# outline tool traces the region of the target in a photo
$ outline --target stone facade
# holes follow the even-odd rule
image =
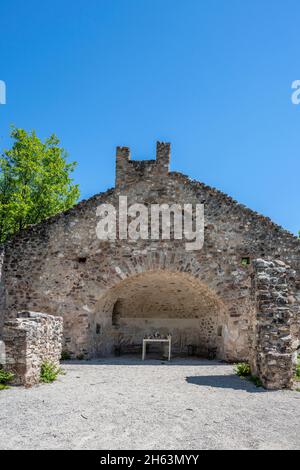
[[[21,385],[28,387],[39,383],[40,377],[40,371],[42,363],[46,361],[59,365],[62,348],[63,326],[63,320],[61,317],[49,315],[41,313],[25,311],[18,313],[17,318],[4,322],[3,335],[3,339],[5,347],[5,362],[4,367],[15,374],[14,380],[14,384]]]
[[[258,369],[259,355],[254,358],[254,348],[259,348],[264,336],[257,326],[261,321],[267,321],[268,315],[264,312],[264,320],[259,315],[260,306],[257,296],[260,289],[259,280],[255,285],[254,278],[258,273],[254,260],[263,258],[266,262],[281,261],[295,271],[293,303],[287,304],[292,316],[299,317],[300,291],[300,240],[268,219],[238,203],[223,193],[176,172],[169,172],[170,144],[158,143],[156,160],[133,161],[128,147],[118,147],[116,158],[116,187],[79,203],[72,209],[49,219],[20,233],[6,245],[2,271],[2,297],[0,301],[0,319],[14,318],[18,311],[26,309],[62,316],[64,320],[64,348],[73,356],[96,357],[112,354],[117,346],[125,352],[139,349],[143,335],[156,330],[172,333],[175,353],[186,354],[190,345],[198,355],[209,355],[210,351],[215,351],[217,357],[228,361],[251,360]],[[101,241],[96,237],[97,207],[104,203],[118,207],[119,195],[127,196],[129,205],[136,203],[150,204],[177,203],[204,204],[205,218],[204,245],[200,251],[186,252],[184,240],[127,240]],[[286,323],[293,337],[293,351],[300,336],[299,322]]]

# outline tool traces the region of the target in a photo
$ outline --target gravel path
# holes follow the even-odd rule
[[[0,449],[221,449],[300,449],[300,392],[285,391],[267,392],[233,375],[232,366],[213,361],[188,360],[175,360],[168,364],[153,360],[142,361],[121,358],[76,363],[69,362],[62,365],[66,372],[55,384],[37,386],[31,389],[13,388],[0,392]]]

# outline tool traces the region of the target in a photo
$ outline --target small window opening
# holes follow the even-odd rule
[[[121,301],[117,300],[114,305],[112,313],[112,325],[117,327],[119,326],[120,308],[120,302]]]
[[[98,322],[96,325],[96,333],[98,336],[101,332],[101,326]]]
[[[222,335],[222,326],[218,326],[217,333],[217,334],[220,338]]]
[[[83,256],[79,256],[81,257],[78,257],[78,262],[81,263],[85,263],[87,259],[87,258]]]

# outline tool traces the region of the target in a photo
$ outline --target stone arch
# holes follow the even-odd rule
[[[213,353],[222,358],[224,353],[223,336],[224,321],[226,314],[226,305],[207,285],[189,273],[154,269],[127,276],[106,290],[99,299],[94,310],[94,318],[91,324],[91,335],[90,344],[93,344],[93,355],[104,355],[111,354],[116,346],[121,346],[124,352],[136,351],[140,349],[143,336],[158,331],[164,334],[172,333],[173,341],[173,352],[180,354],[187,353],[188,344],[192,346],[195,353],[205,356]],[[98,324],[101,324],[101,334],[95,334]]]
[[[218,347],[218,357],[231,361],[244,360],[249,359],[249,325],[253,319],[255,304],[250,294],[251,286],[250,271],[246,269],[234,273],[234,278],[229,271],[230,267],[220,266],[208,256],[204,254],[198,255],[194,253],[190,254],[176,249],[171,250],[163,246],[156,246],[155,250],[135,251],[133,247],[124,247],[120,257],[117,252],[102,264],[99,274],[91,289],[91,283],[88,289],[93,292],[93,303],[88,304],[88,297],[82,297],[82,303],[89,307],[83,315],[88,316],[89,328],[82,347],[90,356],[94,356],[111,354],[116,340],[115,336],[119,336],[116,331],[111,330],[112,322],[113,298],[116,303],[119,297],[111,295],[118,290],[120,286],[144,274],[155,272],[162,276],[185,276],[197,285],[199,290],[203,289],[210,293],[210,297],[215,299],[216,303],[223,306],[218,310],[222,312],[222,321],[218,324],[220,337]],[[101,333],[95,337],[95,324],[101,324]],[[101,344],[101,336],[105,335],[112,340]],[[100,322],[99,314],[103,309],[106,313]],[[97,259],[95,259],[93,270],[97,270]],[[224,276],[226,268],[229,274]],[[71,331],[68,336],[74,336]]]

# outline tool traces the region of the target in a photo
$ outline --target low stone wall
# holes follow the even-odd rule
[[[40,371],[41,364],[45,361],[50,361],[59,365],[62,347],[63,325],[63,318],[42,313],[25,311],[19,313],[16,319],[5,322],[3,332],[3,339],[5,346],[5,369],[11,371],[15,374],[14,384],[21,385],[28,387],[33,385],[39,383]]]
[[[296,361],[296,350],[299,343],[299,339],[293,335],[293,327],[295,323],[295,318],[299,313],[299,305],[295,301],[295,293],[293,289],[295,273],[291,268],[281,261],[267,261],[261,259],[254,261],[254,286],[256,297],[257,310],[254,328],[254,336],[253,353],[251,366],[252,370],[261,380],[264,387],[271,389],[292,388],[294,370]],[[298,309],[295,313],[295,305]]]

